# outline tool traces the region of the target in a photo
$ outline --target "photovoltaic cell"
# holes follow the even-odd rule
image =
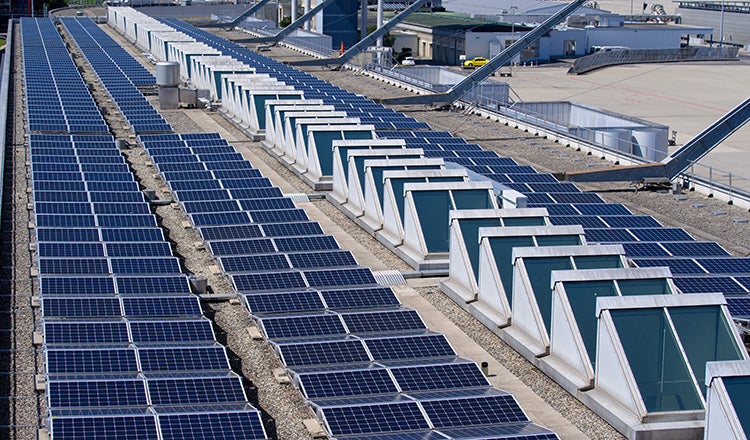
[[[223,348],[218,346],[180,348],[166,347],[155,349],[142,348],[138,350],[139,357],[142,370],[147,373],[179,372],[181,373],[205,371],[228,371],[229,367],[226,353]]]
[[[358,363],[365,363],[369,362],[369,357],[361,341],[357,340],[343,340],[345,341],[290,344],[280,344],[279,347],[284,364],[288,367],[314,366]]]
[[[143,380],[109,380],[107,381],[67,381],[63,382],[49,381],[47,385],[47,393],[51,409],[64,408],[98,407],[96,408],[109,407],[146,406],[147,400]]]
[[[524,422],[529,420],[511,394],[506,395],[474,397],[428,401],[421,402],[431,422],[436,428],[451,427],[459,427],[483,425]]]
[[[201,316],[202,312],[198,298],[193,296],[181,296],[179,297],[129,297],[122,300],[125,313],[125,316],[132,317],[180,317]]]
[[[215,338],[210,321],[201,319],[203,320],[185,321],[153,321],[131,322],[130,325],[134,343],[153,344],[197,343],[214,342]]]
[[[83,350],[59,350],[47,349],[46,354],[46,364],[48,374],[96,374],[119,373],[133,373],[138,371],[136,359],[136,353],[134,349],[121,349],[105,348],[107,349]]]
[[[733,279],[729,277],[707,276],[699,276],[695,277],[674,277],[672,282],[684,293],[712,293],[735,294],[743,294],[748,292],[744,288]]]
[[[93,440],[157,440],[158,438],[155,416],[113,416],[79,417],[72,418],[62,417],[52,418],[50,436],[57,440],[78,440],[82,439]]]
[[[400,303],[391,289],[387,287],[372,287],[374,288],[338,290],[324,290],[320,292],[329,308],[334,309],[362,309],[371,308],[394,307],[400,305]]]
[[[267,337],[272,340],[309,337],[319,337],[323,336],[346,335],[347,332],[337,315],[329,314],[323,314],[321,315],[313,315],[265,318],[260,320]]]
[[[337,436],[377,433],[391,433],[424,429],[428,429],[429,425],[415,402],[401,402],[397,403],[353,406],[332,407],[323,409],[323,414],[332,435]]]
[[[116,279],[118,293],[123,295],[164,294],[190,294],[191,291],[188,280],[185,276],[138,277],[128,277],[118,276]]]
[[[157,379],[150,379],[147,384],[152,405],[189,405],[213,403],[226,403],[235,402],[239,403],[247,401],[239,377],[220,377],[216,378]]]
[[[379,334],[395,332],[425,332],[427,328],[417,312],[414,310],[395,310],[393,311],[384,311],[361,313],[347,313],[342,315],[343,320],[351,333],[360,335],[369,334]]]
[[[86,276],[76,277],[59,277],[43,276],[39,278],[41,293],[46,296],[49,295],[115,295],[114,279],[107,277],[90,277]]]
[[[440,334],[429,335],[366,339],[366,344],[375,361],[383,360],[381,361],[404,359],[433,358],[437,358],[454,357],[456,354],[446,339],[444,335]]]
[[[76,345],[93,344],[104,345],[108,344],[117,345],[128,344],[128,334],[125,322],[102,322],[98,323],[92,322],[47,322],[44,326],[44,331],[45,343],[48,345]]]
[[[304,374],[299,374],[300,385],[306,397],[311,400],[337,397],[382,394],[397,394],[398,390],[393,382],[386,369],[355,370]]]
[[[96,318],[119,317],[122,313],[119,300],[116,298],[57,298],[44,297],[42,301],[44,317],[47,319],[56,317],[61,318]]]
[[[390,369],[393,375],[402,390],[407,393],[411,391],[425,391],[481,387],[489,387],[489,383],[476,364],[472,363],[450,363],[445,364],[406,367]]]
[[[249,309],[252,314],[261,314],[302,312],[323,311],[325,307],[317,291],[302,291],[298,292],[281,293],[253,294],[245,295],[245,299]]]
[[[370,269],[360,268],[356,269],[320,270],[316,271],[305,271],[304,274],[306,280],[311,287],[353,286],[358,285],[373,285],[377,283]]]
[[[232,279],[238,291],[243,292],[276,291],[281,290],[294,290],[306,287],[306,283],[299,272],[280,272],[278,273],[266,273],[244,274],[233,275]]]

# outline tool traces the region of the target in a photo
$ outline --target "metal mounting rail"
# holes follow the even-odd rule
[[[748,98],[709,126],[679,149],[660,162],[593,171],[579,171],[566,173],[563,177],[565,180],[582,182],[605,181],[640,181],[647,178],[665,178],[671,180],[683,173],[746,123],[750,118],[750,98]]]
[[[551,30],[588,0],[574,0],[542,23],[527,33],[487,62],[484,66],[480,67],[446,92],[442,93],[393,98],[386,98],[379,101],[384,104],[397,105],[419,104],[440,106],[452,104],[491,75],[498,69],[507,64],[530,45]]]
[[[254,4],[254,5],[230,22],[225,24],[226,27],[231,28],[236,26],[248,17],[254,14],[271,0],[260,0]]]
[[[324,0],[311,9],[303,15],[276,34],[272,36],[255,38],[232,39],[232,41],[239,43],[270,43],[271,47],[293,32],[302,26],[302,25],[327,6],[331,4],[334,0]]]
[[[383,36],[398,24],[425,4],[429,0],[417,0],[382,26],[361,40],[343,53],[340,57],[332,58],[304,60],[290,63],[290,65],[299,66],[341,66],[368,48],[379,38]]]

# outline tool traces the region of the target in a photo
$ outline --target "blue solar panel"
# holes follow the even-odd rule
[[[246,302],[251,313],[256,314],[284,313],[322,311],[326,308],[319,295],[316,291],[301,291],[299,292],[256,294],[245,295]]]
[[[46,243],[39,243],[37,247],[37,252],[40,257],[104,257],[104,250],[101,244],[97,243],[70,243],[48,242]]]
[[[102,241],[109,242],[136,242],[159,241],[164,241],[164,236],[162,230],[159,228],[138,228],[134,229],[101,229]]]
[[[750,273],[750,258],[738,258],[727,257],[725,258],[701,258],[695,260],[710,273],[733,274],[746,274]]]
[[[150,398],[152,405],[190,405],[212,403],[228,403],[235,402],[239,403],[247,401],[239,378],[233,377],[221,377],[217,378],[158,379],[149,379],[148,384]]]
[[[407,393],[409,392],[482,387],[488,387],[489,383],[476,364],[472,363],[450,363],[442,364],[393,368],[391,371],[398,384],[400,389]]]
[[[106,345],[104,344],[120,345],[128,343],[128,335],[127,328],[124,322],[103,322],[99,323],[85,322],[73,322],[57,323],[47,322],[44,326],[44,332],[45,342],[48,346],[53,345],[70,345],[68,346],[91,344]]]
[[[353,256],[349,251],[342,251],[330,251],[308,252],[287,254],[292,267],[301,269],[312,268],[341,267],[352,266],[357,266],[356,261]]]
[[[367,339],[366,342],[368,349],[376,361],[398,360],[426,358],[439,358],[454,357],[456,354],[443,334],[433,334],[431,335],[409,336],[386,338],[379,338]]]
[[[750,319],[750,296],[746,295],[742,296],[726,296],[727,306],[730,314],[734,318]]]
[[[337,436],[377,433],[389,433],[429,429],[429,425],[416,402],[402,402],[398,403],[333,407],[323,409],[323,414],[332,435]]]
[[[95,440],[157,440],[158,438],[155,416],[147,416],[137,415],[135,416],[112,416],[78,417],[71,418],[63,417],[52,417],[50,435],[57,440],[78,440],[82,439]]]
[[[199,231],[204,240],[227,240],[259,237],[263,234],[257,225],[247,225],[222,226],[216,227],[201,227]]]
[[[178,372],[183,373],[205,371],[229,371],[229,366],[226,353],[223,347],[218,346],[180,348],[166,347],[162,347],[155,349],[142,348],[138,350],[138,353],[142,370],[147,373],[155,373]]]
[[[106,277],[92,277],[88,276],[76,277],[56,277],[44,276],[40,278],[40,290],[42,294],[46,296],[53,295],[113,295],[115,291],[114,279]]]
[[[96,374],[119,373],[133,373],[138,371],[135,350],[130,348],[117,349],[111,348],[106,349],[82,350],[46,350],[46,359],[47,373],[51,375],[60,374]]]
[[[703,277],[674,277],[672,282],[684,293],[713,293],[736,294],[744,294],[748,291],[730,277],[708,276]]]
[[[375,285],[376,281],[370,269],[359,268],[361,269],[346,269],[330,270],[304,271],[305,278],[311,287],[322,287],[366,285]]]
[[[384,311],[357,313],[351,313],[343,314],[342,317],[347,327],[351,333],[360,335],[396,333],[425,332],[427,328],[417,312],[414,310],[395,310],[391,311]]]
[[[44,316],[46,319],[58,317],[65,318],[98,318],[103,319],[109,317],[118,317],[122,314],[119,300],[115,298],[59,298],[52,298],[46,297],[42,300]]]
[[[153,241],[154,242],[136,243],[110,243],[106,244],[107,255],[110,257],[165,257],[172,256],[172,252],[169,243]]]
[[[205,439],[226,440],[242,440],[263,439],[267,438],[258,411],[246,411],[242,412],[233,412],[161,415],[159,420],[163,440],[201,440]]]
[[[319,337],[324,336],[328,337],[336,335],[343,336],[347,334],[347,331],[337,315],[327,314],[313,315],[280,317],[265,318],[260,320],[267,338],[274,340],[310,337]]]
[[[61,408],[108,407],[145,406],[147,402],[145,387],[142,380],[110,380],[106,381],[68,381],[62,382],[50,381],[47,385],[47,391],[50,407],[54,409]]]
[[[303,374],[299,375],[300,386],[306,397],[311,400],[336,397],[384,394],[397,394],[398,390],[389,375],[387,369],[357,370]]]
[[[691,241],[687,242],[666,242],[661,245],[674,256],[697,257],[729,256],[728,252],[715,242],[702,242]]]
[[[177,258],[110,258],[113,273],[126,275],[135,274],[179,274],[181,271],[179,266],[179,262]]]
[[[279,348],[282,359],[284,363],[287,367],[304,367],[345,364],[364,363],[369,362],[369,357],[362,342],[357,340],[346,340],[342,341],[289,344],[280,344]]]
[[[116,278],[117,292],[122,295],[167,294],[190,294],[191,291],[188,279],[184,276],[172,276],[130,277],[119,276]]]
[[[307,287],[304,280],[299,272],[280,272],[278,273],[267,273],[245,274],[233,275],[232,279],[237,290],[241,292],[270,291],[285,290],[294,290]]]
[[[39,258],[39,273],[43,275],[93,275],[100,274],[104,275],[109,273],[109,269],[107,260],[103,258],[98,259],[96,258]]]
[[[453,427],[459,427],[522,422],[528,421],[528,419],[511,394],[492,396],[470,397],[452,399],[423,401],[421,403],[431,422],[436,428]]]
[[[201,319],[203,320],[186,321],[162,321],[158,322],[150,321],[131,322],[130,325],[134,343],[152,344],[194,343],[213,342],[215,339],[210,321]]]
[[[649,242],[633,242],[631,243],[624,243],[623,247],[627,256],[632,257],[667,257],[671,255],[663,249],[659,243]]]
[[[286,237],[310,235],[323,235],[323,230],[317,222],[302,222],[300,223],[280,223],[264,224],[262,225],[263,235],[267,237]]]
[[[372,288],[335,290],[322,290],[321,294],[329,308],[334,309],[358,309],[377,308],[394,307],[400,305],[400,303],[390,287],[373,287]]]
[[[136,297],[122,298],[125,316],[132,317],[178,317],[201,316],[202,312],[198,298],[191,296],[183,297]]]
[[[674,258],[649,259],[637,258],[632,261],[639,267],[669,267],[672,274],[705,274],[706,272],[694,261],[690,259]]]
[[[239,255],[262,254],[275,252],[274,242],[269,239],[253,239],[251,240],[212,241],[209,244],[212,254],[217,257],[229,255]]]
[[[669,241],[690,241],[694,239],[686,232],[682,229],[676,228],[657,228],[647,229],[630,229],[631,233],[636,236],[639,240],[644,241],[666,242]]]
[[[601,229],[585,229],[585,235],[587,242],[604,243],[617,243],[634,242],[638,240],[626,229],[618,229],[605,228]]]
[[[276,271],[290,269],[289,263],[284,254],[268,254],[264,255],[240,256],[230,256],[218,258],[225,272],[230,273],[237,273],[261,271]]]

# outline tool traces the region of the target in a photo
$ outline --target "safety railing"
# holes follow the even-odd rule
[[[581,74],[607,66],[625,64],[658,63],[698,61],[737,60],[739,47],[691,47],[676,49],[624,49],[599,52],[576,59],[568,71],[569,74]]]

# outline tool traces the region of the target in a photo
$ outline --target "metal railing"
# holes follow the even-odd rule
[[[713,166],[693,162],[689,170],[684,173],[680,176],[685,184],[693,189],[697,185],[705,187],[708,195],[712,197],[718,192],[726,195],[730,204],[734,204],[738,200],[742,200],[745,204],[750,203],[750,178],[745,177]]]
[[[2,188],[4,181],[5,158],[7,145],[7,130],[8,108],[10,81],[11,63],[13,59],[13,23],[11,19],[8,24],[8,29],[6,39],[6,47],[2,55],[1,69],[0,74],[0,174],[0,200],[4,199],[3,198]],[[0,202],[0,216],[2,208]]]
[[[637,49],[615,50],[599,52],[576,59],[569,70],[569,74],[581,74],[607,66],[625,64],[656,63],[695,61],[737,60],[739,47],[691,47],[678,49]]]

